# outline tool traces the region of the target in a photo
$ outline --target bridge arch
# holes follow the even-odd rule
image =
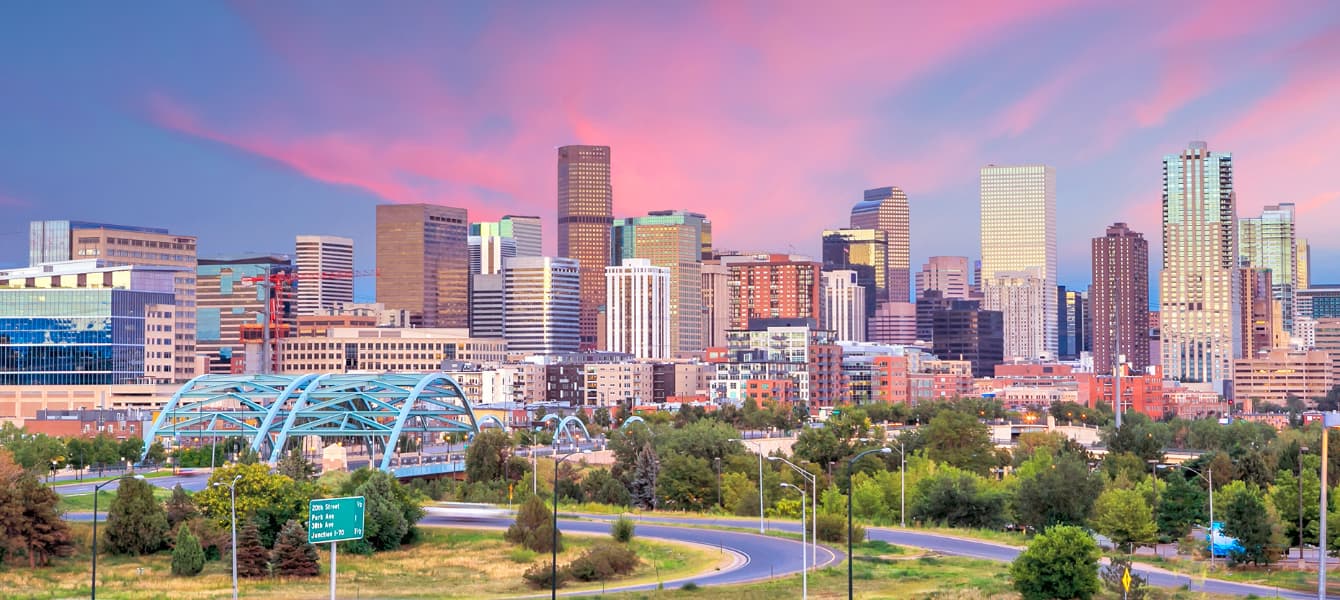
[[[542,423],[546,423],[558,421],[555,432],[555,437],[566,435],[569,442],[574,444],[577,441],[571,427],[574,423],[587,441],[592,437],[582,421],[575,416],[570,415],[565,417],[560,417],[555,414],[547,414],[541,420]]]

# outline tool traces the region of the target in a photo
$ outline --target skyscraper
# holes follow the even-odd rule
[[[869,292],[857,282],[858,276],[855,271],[847,270],[823,271],[821,281],[821,291],[822,299],[820,328],[834,332],[836,341],[848,341],[861,342],[866,340],[866,305],[865,294]]]
[[[515,239],[517,257],[543,256],[543,235],[541,218],[537,216],[505,215],[499,220],[500,234]]]
[[[983,305],[1001,312],[1003,320],[1003,355],[1006,360],[1048,361],[1054,359],[1056,354],[1044,345],[1046,328],[1056,328],[1055,311],[1046,312],[1048,306],[1054,306],[1056,293],[1054,287],[1049,287],[1035,268],[1022,271],[997,271],[992,279],[985,280]]]
[[[726,347],[726,332],[730,319],[729,270],[718,257],[703,262],[702,269],[703,342],[705,347]]]
[[[910,229],[909,205],[906,193],[898,187],[882,187],[865,190],[863,200],[855,205],[851,211],[850,224],[851,229],[878,229],[886,233],[886,263],[887,281],[872,300],[889,300],[897,302],[908,302],[910,293]]]
[[[580,341],[583,348],[595,348],[599,335],[599,310],[605,299],[605,269],[611,257],[612,193],[610,170],[610,148],[606,146],[569,145],[558,148],[557,200],[558,228],[558,257],[576,259],[581,269],[581,328]]]
[[[1241,294],[1239,302],[1242,308],[1241,332],[1242,348],[1242,358],[1250,359],[1255,358],[1261,353],[1274,347],[1277,336],[1286,344],[1282,330],[1276,335],[1278,327],[1278,303],[1272,297],[1273,288],[1272,271],[1265,268],[1241,267]]]
[[[1232,375],[1233,359],[1241,356],[1241,315],[1235,196],[1231,153],[1210,153],[1206,143],[1197,141],[1179,153],[1165,156],[1163,160],[1163,260],[1160,281],[1161,364],[1166,376],[1183,381],[1212,382],[1221,392]]]
[[[392,309],[408,310],[415,327],[467,328],[469,324],[469,278],[468,217],[466,209],[424,204],[384,204],[376,206],[377,248],[377,264],[380,271],[376,288],[377,301]]]
[[[1052,167],[1043,165],[1003,166],[988,165],[980,171],[981,219],[981,282],[985,309],[1004,311],[1006,354],[1026,349],[1038,351],[1030,359],[1054,358],[1058,349],[1056,323],[1056,292],[1057,246],[1055,172]],[[999,281],[998,273],[1011,273],[1010,279],[1017,279],[1024,271],[1039,280],[1042,305],[1035,310],[1029,309],[1025,328],[1025,317],[1011,315],[1004,307],[993,303],[993,296],[985,288]],[[1029,340],[1010,339],[1025,331],[1038,338]],[[1016,294],[995,294],[996,300]]]
[[[478,274],[489,275],[501,273],[504,259],[518,256],[516,238],[501,235],[499,223],[493,222],[471,223],[468,239],[470,273],[474,275]]]
[[[728,290],[730,294],[730,318],[728,329],[740,330],[749,329],[751,319],[812,319],[817,323],[820,317],[819,282],[820,264],[804,256],[773,254],[722,257],[722,262],[728,267]]]
[[[666,359],[671,357],[671,268],[653,265],[650,260],[632,258],[623,260],[621,265],[606,267],[607,291],[605,327],[608,351],[628,353],[638,358]]]
[[[994,375],[994,367],[1003,361],[1003,325],[1001,312],[981,309],[978,300],[954,300],[947,308],[935,312],[933,323],[933,353],[943,360],[966,360],[971,362],[973,377],[989,377]]]
[[[293,270],[292,258],[282,255],[232,257],[199,260],[196,277],[197,352],[207,359],[209,373],[226,375],[242,365],[250,372],[262,372],[262,365],[246,365],[243,360],[249,333],[263,335],[263,327],[268,321],[272,344],[295,324],[295,288],[290,284],[266,285],[256,282],[256,278],[273,279],[277,276],[291,274]],[[275,314],[266,316],[272,307]]]
[[[1295,211],[1292,202],[1264,207],[1261,216],[1256,218],[1243,218],[1239,220],[1239,260],[1241,265],[1258,269],[1269,269],[1272,283],[1271,296],[1278,305],[1282,316],[1281,325],[1284,331],[1291,332],[1293,319],[1293,298],[1297,285],[1296,271],[1298,258],[1295,236]]]
[[[504,265],[504,313],[503,320],[504,334],[509,352],[529,352],[545,354],[577,351],[579,347],[579,329],[580,282],[578,261],[574,259],[543,257],[518,257],[506,259]]]
[[[702,258],[705,252],[710,255],[710,246],[704,249],[704,231],[710,245],[710,222],[704,215],[685,211],[668,211],[654,211],[643,217],[614,219],[612,229],[612,256],[617,261],[638,258],[649,260],[651,265],[670,269],[670,335],[672,352],[682,355],[693,355],[702,351],[705,346],[703,324]]]
[[[1058,286],[1058,358],[1065,360],[1078,360],[1083,352],[1092,351],[1092,326],[1089,293],[1076,290],[1070,290],[1063,286]],[[1147,336],[1140,336],[1147,343]]]
[[[1109,372],[1116,364],[1116,356],[1123,356],[1132,369],[1142,371],[1150,364],[1148,338],[1148,244],[1141,234],[1130,229],[1126,223],[1119,222],[1107,227],[1105,236],[1092,239],[1092,283],[1090,298],[1094,335],[1093,344],[1095,372]]]
[[[971,288],[970,283],[969,258],[960,256],[931,256],[923,266],[916,276],[916,286],[918,299],[926,290],[937,290],[941,292],[941,297],[949,300],[958,299],[968,299]]]
[[[1296,279],[1296,289],[1308,289],[1310,286],[1310,269],[1311,265],[1310,256],[1310,246],[1307,240],[1303,238],[1298,238],[1296,244],[1296,253],[1297,259],[1295,271]]]
[[[874,314],[876,302],[889,297],[887,292],[889,279],[887,232],[878,228],[825,230],[823,234],[823,269],[827,271],[838,270],[850,270],[856,272],[858,284],[866,288],[865,307],[866,314]]]
[[[353,240],[341,237],[312,235],[300,235],[296,238],[297,300],[297,315],[316,315],[341,303],[353,302],[353,277],[354,253]]]

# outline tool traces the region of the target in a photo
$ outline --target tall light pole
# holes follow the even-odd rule
[[[906,485],[906,467],[905,446],[900,436],[898,440],[900,459],[900,527],[906,528],[906,511],[905,507]]]
[[[1210,564],[1212,570],[1215,564],[1214,539],[1214,505],[1213,501],[1214,493],[1213,487],[1212,468],[1207,467],[1205,474],[1195,469],[1178,464],[1179,465],[1157,465],[1156,469],[1171,466],[1191,472],[1207,482],[1209,489],[1209,517],[1210,521],[1209,526]]]
[[[555,472],[554,476],[553,515],[551,547],[552,553],[551,578],[551,600],[557,600],[557,554],[558,532],[558,506],[559,500],[558,496],[559,468],[560,464],[574,455],[590,453],[588,449],[558,457],[557,453],[554,454],[554,464]]]
[[[769,456],[766,460],[773,461],[781,461],[803,477],[809,481],[811,488],[812,520],[813,535],[810,540],[812,553],[811,560],[811,565],[817,565],[817,477],[813,474],[801,468],[783,457],[777,456]],[[802,515],[802,534],[804,534],[804,520]]]
[[[764,455],[760,444],[754,441],[736,438],[727,441],[747,443],[755,447],[758,458],[758,479],[759,501],[759,530],[760,534],[766,534],[764,518],[763,467]]]
[[[98,537],[97,532],[98,495],[101,488],[114,482],[119,480],[110,480],[94,485],[93,529],[92,538],[92,567],[91,598],[95,600],[96,596],[97,576],[96,578],[97,555],[98,555],[97,546]],[[135,475],[129,478],[142,480],[145,478],[141,475]],[[123,477],[120,479],[125,479],[128,477]]]
[[[237,600],[238,594],[237,553],[236,507],[236,502],[235,485],[242,479],[242,475],[236,475],[231,483],[216,482],[211,485],[215,487],[227,487],[230,493],[231,511],[231,542],[232,580],[233,599]]]
[[[1340,413],[1334,412],[1327,412],[1322,414],[1321,461],[1320,501],[1319,562],[1318,593],[1319,600],[1324,600],[1326,596],[1327,579],[1326,575],[1327,561],[1326,549],[1327,541],[1328,463],[1329,429],[1340,426]]]
[[[852,549],[853,545],[852,500],[851,472],[855,462],[867,455],[874,453],[888,454],[892,452],[891,448],[886,447],[867,450],[859,453],[849,460],[846,468],[849,483],[847,496],[848,502],[847,558],[848,562],[847,583],[849,600],[854,600],[853,575],[853,568],[854,558]]]
[[[806,538],[805,529],[805,513],[804,506],[806,498],[806,493],[804,489],[788,483],[782,482],[779,487],[794,489],[800,492],[801,496],[801,503],[800,507],[801,517],[802,545],[802,599],[807,599],[808,589],[807,583],[808,565],[806,560],[805,545]]]
[[[1303,454],[1309,449],[1305,446],[1300,446],[1298,458],[1298,475],[1299,519],[1298,531],[1299,551],[1299,570],[1305,567],[1303,553],[1303,513],[1304,509],[1302,476],[1303,462],[1302,464]]]

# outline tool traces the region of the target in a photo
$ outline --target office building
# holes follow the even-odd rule
[[[582,404],[586,406],[609,407],[625,406],[629,407],[645,405],[652,402],[654,398],[654,367],[652,363],[622,362],[613,364],[591,363],[582,366],[584,380],[583,389],[584,396]]]
[[[865,190],[863,200],[853,207],[850,218],[850,229],[874,229],[884,232],[887,247],[885,252],[886,260],[884,270],[887,274],[886,284],[877,291],[877,300],[889,300],[897,302],[908,302],[910,297],[910,214],[907,194],[898,187],[882,187]]]
[[[1126,223],[1119,222],[1107,227],[1105,236],[1092,238],[1092,285],[1089,298],[1092,311],[1094,372],[1109,372],[1116,367],[1119,356],[1135,371],[1142,371],[1149,365],[1148,324],[1149,287],[1148,282],[1148,243],[1140,233],[1131,230]]]
[[[872,343],[892,345],[914,344],[918,339],[918,305],[910,302],[890,302],[879,303],[875,313],[867,318],[866,340]]]
[[[1191,142],[1186,150],[1163,158],[1163,259],[1160,282],[1161,367],[1170,379],[1187,382],[1209,382],[1221,393],[1227,391],[1225,383],[1232,378],[1233,359],[1241,356],[1241,282],[1238,267],[1236,208],[1231,154],[1210,152],[1205,142]]]
[[[930,289],[921,293],[916,302],[916,337],[917,341],[929,342],[933,341],[933,322],[935,313],[950,307],[957,300],[944,298],[941,291]]]
[[[419,328],[406,329],[353,327],[329,329],[325,334],[285,338],[277,341],[277,372],[289,374],[322,373],[339,373],[361,371],[386,372],[430,372],[443,370],[446,363],[459,362],[477,365],[503,362],[506,357],[505,343],[500,339],[471,338],[465,329]]]
[[[702,296],[703,318],[702,323],[704,347],[724,347],[726,343],[725,335],[730,319],[730,305],[729,268],[718,258],[704,261],[702,265]]]
[[[500,237],[511,237],[515,241],[516,255],[520,257],[534,257],[543,255],[543,231],[541,218],[537,216],[505,215],[498,221]]]
[[[504,261],[504,334],[509,352],[524,352],[542,354],[577,351],[580,346],[580,302],[581,286],[578,261],[573,259],[546,257],[517,257]]]
[[[1239,219],[1239,265],[1256,269],[1269,269],[1272,283],[1272,298],[1279,304],[1282,317],[1280,325],[1285,332],[1292,332],[1293,314],[1293,295],[1297,287],[1297,266],[1299,258],[1297,253],[1294,203],[1265,206],[1260,217]]]
[[[315,315],[339,303],[353,302],[354,254],[353,240],[341,237],[309,235],[299,235],[296,240],[297,315]]]
[[[1334,383],[1340,384],[1340,317],[1329,317],[1316,320],[1312,322],[1313,332],[1313,343],[1310,348],[1326,352],[1331,357],[1333,365],[1332,372]]]
[[[1295,314],[1300,318],[1322,319],[1340,317],[1340,284],[1314,284],[1308,287],[1297,290],[1295,294]]]
[[[351,303],[339,303],[320,312],[321,315],[332,316],[348,316],[369,317],[373,319],[373,326],[380,327],[407,328],[411,326],[411,321],[408,310],[386,308],[384,304],[378,303]]]
[[[612,193],[610,169],[610,148],[606,146],[569,145],[558,148],[558,257],[575,259],[580,267],[581,291],[580,343],[583,348],[592,349],[597,346],[600,308],[605,299],[605,269],[611,259]]]
[[[1284,406],[1290,397],[1301,398],[1313,406],[1318,398],[1325,397],[1334,385],[1334,365],[1331,355],[1321,350],[1307,350],[1271,349],[1258,356],[1235,359],[1234,364],[1233,385],[1235,398],[1240,401],[1267,402]]]
[[[954,300],[948,308],[935,312],[933,322],[933,352],[939,359],[969,361],[973,377],[988,377],[994,374],[995,366],[1004,361],[1004,324],[1001,312],[981,309],[978,301]]]
[[[642,359],[652,358],[663,359],[671,357],[672,322],[671,305],[672,289],[670,268],[653,265],[650,260],[632,258],[623,260],[621,265],[606,267],[606,342],[608,351],[626,353]]]
[[[1083,353],[1092,351],[1092,325],[1089,292],[1068,289],[1064,286],[1058,286],[1058,358],[1062,360],[1079,360]],[[1139,338],[1147,346],[1147,330],[1142,329]],[[1140,312],[1142,316],[1147,314],[1147,310]]]
[[[612,236],[613,258],[616,262],[634,258],[647,260],[654,266],[670,269],[670,334],[672,351],[678,356],[691,356],[701,352],[705,347],[703,327],[703,290],[702,261],[705,252],[710,258],[710,223],[704,215],[685,211],[653,211],[646,216],[613,220]]]
[[[857,272],[848,270],[822,271],[821,278],[821,292],[822,298],[820,328],[834,332],[834,337],[837,341],[860,342],[866,340],[866,289],[857,283]]]
[[[730,296],[730,317],[728,329],[748,329],[751,319],[782,318],[807,318],[818,322],[820,318],[819,282],[820,264],[804,256],[775,254],[761,254],[744,256],[730,256],[721,258],[728,270],[728,289]]]
[[[471,233],[467,239],[469,258],[469,268],[472,275],[481,274],[492,275],[501,273],[503,259],[517,257],[516,239],[497,235],[497,223],[471,223]]]
[[[105,261],[90,259],[52,263],[0,271],[0,385],[62,386],[173,382],[174,284],[179,269],[171,267],[133,266],[109,266]]]
[[[971,288],[970,281],[969,258],[959,256],[931,256],[923,266],[916,279],[917,298],[921,297],[926,291],[935,290],[941,292],[941,297],[948,300],[961,299],[969,299]]]
[[[980,170],[981,230],[981,272],[978,280],[982,285],[983,307],[989,310],[1005,310],[993,300],[1014,295],[1015,290],[1007,294],[990,294],[985,288],[1001,280],[1017,283],[1019,273],[1028,272],[1039,281],[1041,304],[1036,310],[1027,310],[1028,322],[1020,315],[1005,314],[1007,351],[1028,351],[1035,359],[1041,357],[1054,358],[1058,348],[1056,324],[1057,280],[1057,241],[1055,172],[1052,167],[1041,165],[1006,166],[988,165]],[[1024,330],[1036,339],[1014,339]],[[997,277],[1002,272],[1012,274],[1002,280]]]
[[[287,255],[199,259],[196,276],[197,324],[197,353],[206,361],[208,373],[227,374],[245,365],[244,328],[264,336],[267,321],[271,341],[287,336],[295,323],[296,293],[290,278],[294,265]],[[252,372],[260,372],[257,365],[252,364]]]
[[[376,286],[377,301],[390,308],[409,310],[414,327],[433,327],[466,328],[469,324],[469,280],[468,215],[465,209],[423,204],[384,204],[376,206],[377,264],[380,272]]]
[[[1254,358],[1264,351],[1276,346],[1277,332],[1283,337],[1279,325],[1277,303],[1273,298],[1272,270],[1263,268],[1240,267],[1241,291],[1239,303],[1242,308],[1242,315],[1240,335],[1242,342],[1242,357],[1247,358]]]
[[[825,230],[823,234],[823,271],[849,270],[856,272],[858,284],[866,288],[866,314],[872,314],[877,302],[890,299],[887,251],[887,231],[872,229]],[[906,294],[899,300],[907,298]]]
[[[472,282],[471,288],[470,336],[477,338],[504,338],[504,275],[500,272],[493,274],[477,274],[471,276]]]
[[[1305,289],[1309,288],[1311,284],[1310,277],[1311,265],[1310,254],[1310,246],[1307,240],[1299,237],[1296,241],[1296,256],[1297,260],[1295,268],[1295,272],[1296,284],[1295,289]]]
[[[1004,354],[1005,360],[1054,360],[1054,353],[1046,347],[1047,338],[1046,330],[1055,328],[1055,312],[1046,312],[1046,306],[1055,306],[1055,286],[1049,286],[1036,269],[1015,272],[997,270],[992,279],[985,280],[983,306],[1001,312],[1003,318]]]

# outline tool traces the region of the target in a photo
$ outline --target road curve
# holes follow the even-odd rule
[[[689,543],[718,548],[722,552],[734,552],[742,558],[731,568],[708,574],[700,574],[662,583],[665,588],[676,588],[692,581],[700,586],[738,584],[796,574],[801,571],[801,543],[797,540],[766,536],[748,532],[692,527],[702,523],[689,523],[673,525],[650,524],[647,519],[640,519],[637,526],[637,535],[642,537]],[[506,528],[514,522],[509,518],[458,518],[430,509],[419,525],[435,526]],[[563,517],[560,521],[560,532],[608,534],[612,524],[604,520],[575,520]],[[843,559],[841,553],[819,546],[819,567],[837,564]],[[618,591],[641,591],[656,590],[658,583],[606,589],[606,593]]]
[[[1010,563],[1021,553],[1022,548],[986,541],[949,535],[892,528],[866,527],[869,539],[883,541],[898,545],[921,548],[945,554]],[[1276,588],[1187,575],[1136,563],[1132,567],[1133,572],[1145,577],[1150,585],[1168,588],[1178,588],[1185,585],[1190,591],[1243,596],[1254,594],[1258,596],[1308,600],[1315,598],[1315,594]],[[747,528],[752,524],[737,520],[705,518],[644,517],[640,521],[686,526],[703,525],[716,527]],[[799,533],[799,522],[771,520],[768,528],[780,531]]]

